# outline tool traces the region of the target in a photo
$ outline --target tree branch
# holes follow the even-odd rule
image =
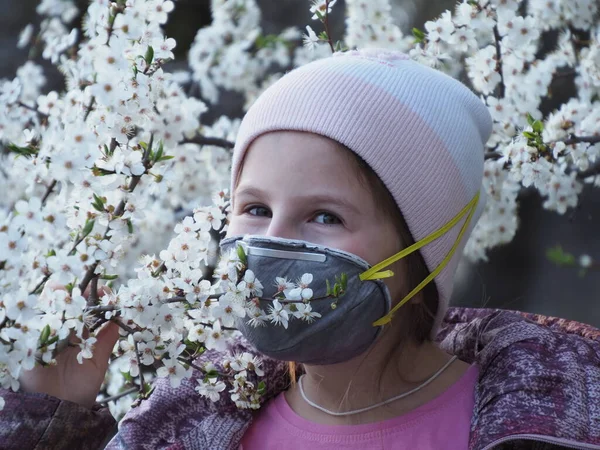
[[[29,292],[30,295],[38,293],[38,290],[43,287],[50,277],[52,275],[46,275],[36,286],[33,290]]]
[[[86,312],[96,313],[97,312],[106,312],[115,311],[121,309],[121,308],[115,305],[100,305],[98,306],[90,306],[86,308]]]
[[[43,113],[38,110],[38,109],[32,106],[26,104],[20,101],[19,100],[16,104],[21,107],[37,113],[39,117],[43,120],[49,118],[48,114]]]
[[[503,156],[501,152],[496,151],[492,151],[490,152],[486,152],[484,156],[484,159],[487,160],[497,160],[501,158]]]
[[[562,142],[566,144],[567,145],[571,145],[579,143],[588,143],[593,144],[600,143],[600,135],[598,136],[571,136],[570,138],[558,141],[556,142]]]
[[[577,179],[582,180],[593,176],[597,176],[600,175],[600,161],[597,161],[597,162],[586,170],[578,172],[577,175]]]
[[[139,375],[140,383],[139,392],[143,395],[145,392],[145,383],[143,374],[141,361],[140,354],[138,347],[138,341],[134,339],[134,345],[135,349]]]
[[[112,320],[112,321],[125,331],[131,334],[135,333],[135,330],[130,327],[119,320]]]
[[[193,368],[204,374],[206,374],[206,370],[188,360],[183,357],[179,356],[181,357],[177,357],[177,360],[188,365]],[[227,377],[228,375],[222,372],[214,370],[217,374],[218,375],[223,377]]]
[[[220,326],[222,330],[234,331],[238,331],[238,329],[233,327]],[[202,322],[197,323],[207,328],[212,328],[213,326],[213,324],[206,323]]]
[[[494,37],[496,53],[496,66],[495,70],[499,73],[500,77],[500,82],[497,88],[498,93],[497,98],[504,98],[505,94],[505,86],[503,72],[502,56],[501,51],[500,43],[501,39],[498,28],[497,23],[493,28]]]
[[[329,12],[328,14],[329,6],[331,0],[326,0],[325,5],[325,14],[324,23],[325,31],[327,35],[328,43],[333,54],[334,52],[335,54],[335,49],[332,41],[330,33],[329,20]]]
[[[235,143],[225,139],[208,137],[197,135],[192,138],[186,139],[178,143],[181,144],[190,143],[194,144],[203,145],[210,145],[222,147],[229,150],[234,149]]]
[[[42,205],[44,205],[46,201],[52,192],[57,183],[57,180],[52,180],[52,181],[49,186],[48,186],[44,195],[41,200]]]
[[[99,301],[98,292],[97,294],[99,276],[97,275],[92,278],[91,283],[90,293],[88,298],[87,300],[87,304],[88,306],[92,306],[96,305]]]
[[[152,133],[151,138],[146,150],[144,152],[143,163],[146,170],[142,175],[137,175],[133,176],[128,187],[128,192],[133,192],[140,180],[142,176],[146,174],[150,170],[151,166],[149,163],[149,155],[152,148],[154,135]],[[95,271],[100,262],[96,261],[86,272],[79,286],[81,292],[84,292],[92,278],[94,277]],[[123,215],[127,203],[126,200],[121,200],[117,207],[113,213],[113,217],[119,217]],[[102,239],[107,239],[110,228],[110,223]],[[116,140],[111,141],[111,148],[114,143],[116,147]]]
[[[132,387],[120,393],[110,397],[108,397],[104,399],[99,402],[101,404],[106,404],[112,401],[115,401],[121,398],[136,392],[137,390],[138,392],[138,387]]]

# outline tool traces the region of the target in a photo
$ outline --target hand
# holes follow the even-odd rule
[[[84,359],[81,365],[77,360],[77,355],[80,350],[79,346],[68,346],[57,355],[55,365],[47,366],[36,366],[32,370],[23,372],[19,378],[21,389],[26,392],[33,392],[44,393],[58,398],[76,403],[88,408],[92,407],[106,374],[112,350],[119,336],[119,326],[112,322],[107,322],[98,331],[96,335],[97,340],[94,346],[93,357],[89,359]]]

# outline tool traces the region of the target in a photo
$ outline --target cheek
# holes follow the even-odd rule
[[[390,278],[384,280],[385,283],[389,290],[392,301],[394,305],[398,302],[402,300],[404,296],[408,294],[408,289],[406,277],[406,264],[402,261],[398,261],[388,268],[394,272],[394,276]]]
[[[229,224],[226,235],[227,237],[232,236],[250,234],[264,234],[262,227],[256,224],[256,222],[253,223],[246,219],[242,216],[232,214],[229,219]]]

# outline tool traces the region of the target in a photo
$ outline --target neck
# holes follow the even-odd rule
[[[400,350],[384,352],[382,348],[394,348],[380,344],[371,350],[351,360],[337,364],[316,366],[305,365],[305,375],[303,379],[303,387],[308,398],[319,405],[331,411],[342,412],[364,408],[411,390],[423,383],[443,366],[451,358],[430,341],[420,345],[404,344]],[[338,424],[364,423],[383,420],[408,412],[443,392],[442,386],[449,386],[447,372],[456,372],[455,366],[457,361],[429,385],[411,395],[383,407],[355,415],[338,417],[329,415],[314,408],[304,402],[299,394],[297,386],[288,393],[287,399],[294,410],[302,416],[321,423]],[[385,334],[381,339],[386,340]]]

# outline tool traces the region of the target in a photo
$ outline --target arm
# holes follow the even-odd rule
[[[10,450],[49,449],[57,450],[64,449],[102,449],[108,440],[116,431],[116,422],[107,408],[87,408],[74,403],[44,394],[34,393],[13,392],[9,390],[1,389],[0,395],[5,401],[4,409],[0,413],[0,448]]]

